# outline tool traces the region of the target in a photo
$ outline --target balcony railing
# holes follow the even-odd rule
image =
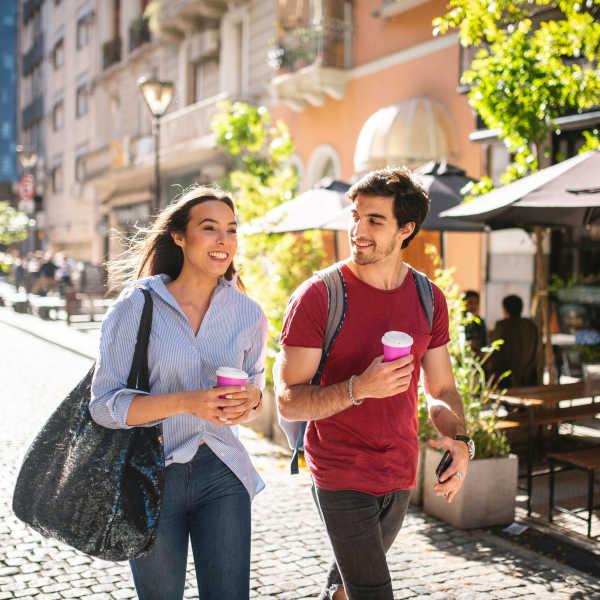
[[[163,2],[158,16],[159,30],[161,36],[176,39],[183,38],[190,29],[200,29],[197,26],[204,24],[208,21],[212,21],[219,20],[228,10],[228,3],[224,0],[212,0],[208,2],[205,0],[169,0],[169,2]]]
[[[27,0],[23,5],[23,22],[25,25],[34,14],[42,5],[44,0]]]
[[[23,57],[23,76],[28,76],[43,59],[44,55],[44,36],[42,32],[35,37],[33,45]]]
[[[103,62],[103,70],[108,69],[112,65],[120,61],[121,59],[121,39],[118,37],[113,38],[113,39],[105,41],[102,46]]]
[[[182,109],[168,114],[160,120],[161,129],[160,148],[168,149],[172,148],[178,144],[203,137],[211,133],[210,124],[212,117],[217,111],[217,107],[218,103],[227,98],[226,94],[220,94],[193,104]]]
[[[25,129],[29,128],[32,124],[40,119],[44,116],[44,96],[38,96],[28,105],[23,109],[22,114],[22,120],[23,128]]]
[[[129,30],[129,52],[132,52],[141,45],[150,41],[150,32],[148,19],[142,16],[139,16],[130,23]]]
[[[326,19],[318,23],[296,28],[284,34],[279,40],[277,45],[269,54],[269,60],[272,67],[281,71],[294,71],[311,64],[317,63],[321,66],[340,69],[345,69],[351,67],[351,54],[350,50],[351,36],[351,26],[343,20],[337,19]]]

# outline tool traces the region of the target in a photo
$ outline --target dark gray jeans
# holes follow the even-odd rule
[[[379,496],[349,490],[335,491],[324,490],[313,485],[313,496],[327,530],[335,558],[329,570],[326,586],[320,596],[320,600],[330,600],[337,589],[343,584],[348,600],[393,600],[392,584],[386,558],[386,554],[399,532],[408,508],[409,491],[403,490]]]

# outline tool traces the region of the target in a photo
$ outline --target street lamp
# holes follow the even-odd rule
[[[159,211],[160,205],[160,179],[159,156],[160,130],[160,118],[165,114],[172,99],[174,91],[174,83],[167,81],[161,81],[157,79],[143,77],[138,80],[137,84],[148,107],[153,117],[153,127],[155,151],[155,191],[152,209],[153,214]]]
[[[29,171],[27,170],[33,171],[36,165],[38,160],[38,156],[36,151],[30,148],[26,148],[21,145],[16,145],[16,151],[19,161],[24,172]]]

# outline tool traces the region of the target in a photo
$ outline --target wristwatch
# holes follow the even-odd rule
[[[460,435],[456,435],[454,438],[455,440],[462,441],[467,445],[468,449],[469,457],[472,461],[475,455],[475,447],[474,443],[472,439],[466,436]]]

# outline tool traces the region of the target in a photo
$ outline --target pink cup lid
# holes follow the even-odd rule
[[[408,334],[403,332],[397,331],[389,331],[384,334],[381,340],[382,344],[387,346],[403,348],[413,345],[413,338]]]
[[[228,367],[219,367],[216,372],[217,376],[230,378],[235,379],[248,379],[248,374],[244,371],[236,368]]]

